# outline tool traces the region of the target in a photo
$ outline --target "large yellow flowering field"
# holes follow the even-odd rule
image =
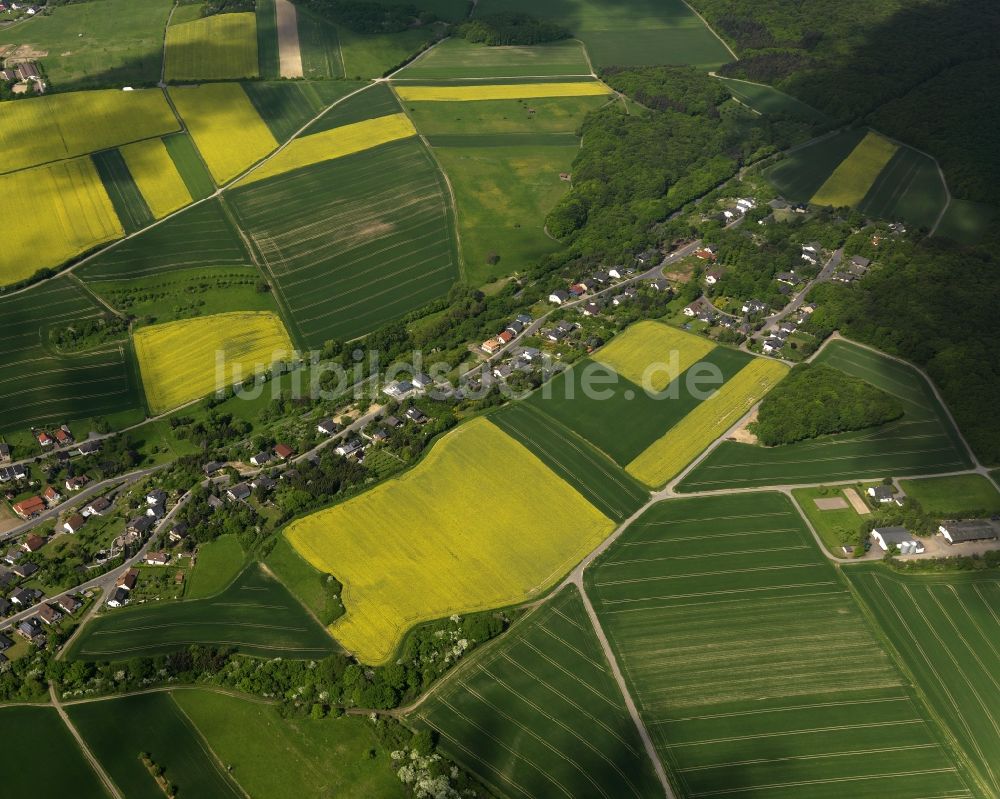
[[[610,94],[611,90],[605,84],[595,81],[582,82],[501,84],[466,85],[458,86],[415,86],[395,84],[393,88],[403,101],[466,101],[543,98],[549,97],[593,96]]]
[[[133,178],[154,217],[158,219],[192,202],[192,198],[186,186],[162,140],[158,138],[134,143],[120,147],[120,151]]]
[[[593,359],[611,368],[620,375],[638,386],[645,388],[644,379],[648,370],[648,387],[655,391],[662,391],[679,375],[715,349],[715,345],[709,340],[654,321],[642,321],[633,325],[594,354]]]

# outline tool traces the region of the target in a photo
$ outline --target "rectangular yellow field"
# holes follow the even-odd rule
[[[293,346],[279,316],[269,312],[230,312],[199,318],[182,320],[138,329],[133,336],[147,401],[153,414],[162,413],[204,396],[253,374],[258,374],[268,369],[275,361],[291,358]]]
[[[678,474],[696,457],[743,416],[775,385],[788,373],[788,367],[780,362],[758,358],[747,365],[721,387],[715,395],[701,403],[663,436],[652,444],[629,464],[625,470],[647,485],[653,487],[662,486]]]
[[[155,218],[159,219],[192,202],[192,198],[165,145],[161,139],[157,138],[134,143],[120,147],[120,151],[137,186]]]
[[[100,244],[123,236],[124,232],[108,195],[91,159],[83,157],[0,176],[0,196],[9,209],[31,209],[28,217],[7,219],[0,242],[0,285],[10,284],[30,277],[39,269],[57,267],[72,258]]]
[[[370,149],[389,142],[414,136],[418,133],[406,114],[399,113],[347,125],[296,139],[277,155],[241,181],[241,185],[255,182],[279,175],[303,167]]]
[[[715,349],[715,345],[708,340],[655,321],[641,321],[617,336],[594,355],[593,359],[611,368],[621,376],[648,391],[660,392],[687,369]]]
[[[811,203],[836,207],[855,206],[861,202],[876,179],[898,149],[897,145],[874,132],[869,132],[848,156],[832,173],[811,199]]]
[[[167,80],[182,81],[235,79],[257,77],[259,73],[256,15],[248,12],[219,14],[167,27],[165,60]]]
[[[242,87],[236,83],[220,83],[189,87],[170,88],[169,92],[215,180],[220,184],[229,180],[277,148],[278,143],[265,123],[260,117]]]
[[[525,448],[481,417],[447,434],[416,467],[398,479],[391,480],[354,499],[294,522],[286,532],[293,545],[316,569],[333,574],[344,584],[343,599],[347,614],[332,624],[331,632],[348,649],[366,663],[382,663],[390,657],[408,629],[424,621],[518,603],[540,595],[610,534],[615,525]]]
[[[179,130],[180,126],[160,89],[128,91],[105,90],[46,95],[36,98],[0,103],[0,172],[8,172],[61,159],[69,158],[139,140],[162,135]]]
[[[611,94],[611,90],[604,84],[596,81],[586,82],[541,83],[452,86],[415,86],[394,84],[393,88],[403,101],[465,101],[542,98],[551,97],[591,96]]]

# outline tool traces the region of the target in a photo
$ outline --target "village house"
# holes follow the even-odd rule
[[[564,290],[556,290],[549,295],[548,300],[551,303],[558,305],[565,303],[569,298],[568,292]]]
[[[176,544],[188,536],[188,525],[182,522],[174,526],[168,533],[168,538],[171,542]]]
[[[105,497],[99,497],[84,508],[83,513],[84,516],[101,516],[111,508],[112,502]]]
[[[43,547],[46,542],[46,539],[35,534],[29,534],[22,544],[22,548],[29,553],[34,553]]]
[[[709,285],[715,285],[720,281],[724,274],[722,268],[712,268],[707,271],[705,275],[705,282]]]
[[[856,255],[851,258],[851,264],[856,267],[862,270],[867,270],[870,266],[871,262],[868,258],[858,255]]]
[[[393,415],[385,417],[383,421],[384,424],[391,429],[397,429],[403,425],[403,422]]]
[[[295,452],[292,448],[285,444],[280,443],[275,446],[274,451],[275,456],[281,461],[285,461],[294,456]]]
[[[134,589],[138,580],[139,572],[134,568],[129,568],[120,576],[116,582],[116,587],[130,591]]]
[[[250,461],[251,465],[259,467],[265,465],[271,461],[271,452],[264,450],[250,457]]]
[[[757,314],[766,312],[768,307],[766,303],[755,299],[750,299],[745,302],[742,307],[742,312],[746,314]]]
[[[59,598],[56,603],[63,611],[66,615],[71,615],[80,609],[83,603],[77,598],[70,593]]]
[[[83,527],[86,521],[85,517],[79,514],[74,514],[64,522],[63,529],[70,534],[75,534]]]
[[[874,541],[883,551],[888,552],[894,547],[898,547],[900,554],[923,554],[925,550],[924,544],[904,527],[898,526],[890,526],[892,527],[876,528],[872,530],[871,536]]]
[[[37,615],[45,624],[50,625],[57,623],[63,616],[62,612],[52,605],[51,604],[43,603],[39,608]]]
[[[259,475],[251,481],[250,485],[253,490],[259,490],[265,492],[273,490],[277,483],[274,479],[266,475]]]
[[[123,586],[118,586],[107,601],[108,607],[115,608],[123,607],[128,604],[130,592]]]
[[[213,512],[218,510],[225,506],[223,502],[218,496],[212,495],[208,495],[207,502],[209,507]]]
[[[629,276],[633,275],[635,271],[632,267],[614,266],[608,270],[609,276],[616,279],[624,279]]]
[[[86,475],[79,475],[67,479],[65,483],[66,490],[71,492],[80,490],[89,483],[89,477]]]
[[[39,645],[45,636],[44,630],[41,623],[36,616],[22,621],[18,624],[17,629],[18,633],[34,644]]]
[[[654,290],[660,292],[664,292],[670,290],[670,283],[666,279],[660,278],[651,281],[649,285]]]
[[[166,566],[170,558],[170,554],[165,551],[151,551],[146,554],[145,561],[146,564],[152,566]]]
[[[317,425],[317,431],[324,435],[331,436],[339,432],[340,428],[338,424],[331,419],[327,418],[320,421]]]
[[[363,445],[360,439],[354,438],[343,442],[335,448],[336,454],[346,458],[357,454],[363,449]]]
[[[27,470],[22,464],[16,464],[10,467],[0,467],[0,482],[20,481],[27,478]]]
[[[240,482],[231,487],[227,491],[227,497],[231,502],[244,501],[251,496],[252,491],[248,484],[244,482]]]
[[[992,541],[997,540],[1000,525],[995,522],[984,519],[963,521],[947,521],[942,523],[938,529],[941,534],[949,544],[954,544],[978,541]]]
[[[47,505],[51,507],[59,503],[62,499],[62,496],[53,486],[48,486],[43,493],[43,497]]]
[[[498,338],[493,338],[482,343],[481,348],[483,351],[489,355],[493,355],[503,348],[503,342]]]
[[[23,579],[29,578],[39,571],[39,567],[34,563],[30,561],[23,561],[11,567],[14,574]]]
[[[764,340],[762,347],[762,351],[766,354],[772,354],[780,351],[784,345],[784,341],[778,337],[772,336]]]
[[[409,407],[405,413],[405,416],[410,420],[418,424],[422,424],[427,421],[427,416],[419,409],[415,407]]]
[[[10,463],[11,459],[11,451],[9,445],[5,443],[0,443],[0,463]]]
[[[41,447],[45,448],[49,447],[53,445],[54,441],[48,433],[44,431],[41,431],[36,434],[36,438],[38,442]]]
[[[593,302],[585,304],[581,310],[581,313],[585,316],[591,317],[600,314],[600,306]]]
[[[397,400],[403,399],[413,391],[414,387],[412,383],[408,380],[394,381],[390,383],[383,388],[383,393]]]
[[[155,519],[150,516],[144,515],[130,520],[127,525],[126,531],[136,536],[143,536],[153,528],[155,524]]]
[[[884,485],[873,486],[868,488],[866,493],[873,501],[882,504],[886,504],[892,502],[896,499],[896,493],[895,488],[891,485]],[[902,505],[901,501],[897,501],[897,504]]]
[[[226,464],[224,462],[210,461],[203,466],[203,471],[206,476],[209,477],[213,476],[224,468]]]
[[[433,386],[433,381],[431,377],[422,372],[418,372],[413,377],[411,381],[414,387],[421,390],[425,390]]]
[[[22,609],[33,606],[43,596],[42,592],[37,589],[29,588],[21,588],[10,595],[10,601]]]
[[[13,505],[12,506],[13,512],[21,518],[25,520],[35,517],[44,511],[46,507],[45,501],[40,496],[34,496]]]

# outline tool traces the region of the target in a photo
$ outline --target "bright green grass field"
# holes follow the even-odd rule
[[[507,633],[503,639],[478,655],[438,689],[409,720],[439,733],[442,749],[499,795],[520,799],[556,796],[576,797],[595,796],[642,799],[663,793],[602,652],[577,590],[570,586]]]
[[[449,179],[455,194],[466,281],[473,285],[482,285],[504,275],[523,270],[542,256],[559,248],[559,244],[546,235],[544,225],[547,214],[569,190],[569,184],[561,180],[558,174],[570,171],[573,160],[579,152],[576,146],[435,148],[435,154]],[[501,258],[497,264],[487,263],[492,254]]]
[[[682,797],[739,796],[775,799],[834,799],[848,795],[855,799],[925,799],[932,796],[967,796],[966,788],[889,656],[880,646],[838,573],[824,558],[789,499],[776,492],[661,502],[645,513],[586,571],[586,586],[640,713]]]
[[[3,791],[5,796],[24,796],[47,797],[72,796],[102,798],[108,795],[98,777],[84,758],[75,740],[53,707],[0,707],[0,727],[4,732],[4,745],[0,751],[0,768],[3,772]],[[55,761],[59,767],[52,767]]]
[[[52,85],[60,90],[155,83],[160,77],[164,29],[172,0],[92,0],[91,2],[61,5],[50,12],[0,33],[0,44],[29,45],[49,54],[39,59]]]
[[[243,795],[206,748],[190,722],[167,692],[147,694],[65,705],[71,720],[111,778],[128,799],[163,799],[163,793],[139,757],[140,753],[148,753],[156,764],[164,767],[166,779],[178,786],[178,795],[201,796],[217,799],[243,799]]]
[[[842,548],[845,544],[852,545],[856,544],[863,517],[857,513],[848,502],[846,508],[826,510],[816,507],[815,500],[839,498],[847,502],[841,487],[796,488],[792,493],[799,506],[822,540],[828,551],[836,557],[845,557]]]
[[[924,378],[910,366],[846,341],[838,340],[829,343],[815,360],[865,380],[900,399],[904,406],[904,416],[899,420],[871,429],[822,437],[789,445],[769,447],[724,441],[679,484],[678,491],[694,491],[774,485],[816,483],[825,481],[869,478],[878,479],[886,475],[905,476],[961,470],[970,467],[971,463],[956,431]]]
[[[494,139],[490,134],[517,134],[537,136],[541,134],[575,134],[588,113],[605,105],[609,99],[604,96],[581,96],[577,97],[541,98],[526,100],[483,100],[459,102],[412,101],[404,103],[405,108],[419,131],[433,140],[445,135],[462,135],[471,142],[480,137]],[[510,143],[517,143],[512,136]]]
[[[789,154],[774,165],[764,170],[764,174],[782,196],[791,201],[807,203],[842,161],[851,153],[868,131],[861,129],[852,129],[830,135],[815,143]]]
[[[998,215],[997,209],[989,205],[953,198],[938,228],[935,232],[936,236],[953,239],[961,244],[977,244],[989,229]]]
[[[198,546],[195,566],[190,574],[184,595],[184,599],[194,599],[213,596],[221,592],[235,580],[244,567],[246,560],[244,552],[235,535],[224,535],[216,539]]]
[[[305,610],[280,582],[269,576],[256,564],[252,564],[225,591],[211,598],[157,603],[118,609],[95,618],[76,639],[69,654],[70,659],[93,660],[119,660],[168,652],[195,643],[236,647],[248,654],[261,657],[320,658],[334,650],[334,644],[325,631]]]
[[[4,345],[0,350],[0,432],[36,425],[79,422],[87,428],[95,417],[108,416],[128,411],[137,412],[133,422],[142,420],[143,395],[129,340],[110,342],[92,350],[64,353],[55,349],[50,337],[52,331],[101,317],[106,311],[82,288],[65,276],[33,287],[27,291],[0,299],[0,318],[6,331]]]
[[[392,70],[423,49],[436,35],[431,27],[416,28],[396,33],[369,35],[354,32],[340,25],[337,30],[344,73],[348,79],[370,79],[380,77]]]
[[[908,147],[900,147],[876,179],[858,207],[862,212],[873,217],[895,221],[903,221],[912,226],[930,229],[934,225],[948,201],[947,189],[935,163],[931,158]]]
[[[348,340],[369,333],[382,325],[447,294],[459,273],[452,208],[445,181],[429,152],[417,138],[410,138],[284,174],[232,191],[231,203],[269,272],[273,275],[284,304],[290,309],[293,339],[301,346],[318,346],[333,338]]]
[[[173,692],[173,699],[187,715],[220,759],[232,769],[230,773],[250,796],[271,799],[366,799],[370,797],[403,798],[403,785],[395,776],[393,762],[372,733],[368,719],[356,716],[315,720],[304,718],[282,718],[274,707],[245,699],[197,690]]]
[[[991,515],[1000,513],[1000,494],[992,482],[981,474],[964,475],[900,481],[900,485],[906,495],[918,501],[926,512],[938,516],[950,518],[979,514]]]
[[[529,403],[511,403],[489,416],[490,420],[517,441],[529,449],[560,476],[576,489],[604,514],[619,523],[625,520],[649,499],[649,491],[605,455],[592,446],[588,441]]]
[[[595,445],[621,466],[625,466],[697,406],[701,400],[692,395],[687,386],[688,375],[699,367],[697,363],[675,380],[676,386],[669,386],[663,399],[651,397],[640,387],[621,377],[610,368],[585,358],[556,377],[529,397],[526,402]],[[717,366],[724,380],[728,380],[750,361],[752,356],[724,347],[717,347],[699,362]],[[590,380],[597,391],[609,393],[607,397],[588,397],[584,390],[585,380]]]
[[[878,564],[866,565],[844,571],[922,695],[956,741],[960,757],[968,763],[985,796],[1000,794],[1000,660],[1000,618],[996,609],[1000,600],[1000,585],[994,575],[959,574],[926,576],[896,574]]]
[[[313,613],[325,627],[344,614],[344,608],[339,599],[334,599],[326,586],[330,576],[319,571],[299,555],[284,536],[277,536],[276,544],[265,560],[265,564],[295,597]]]
[[[215,191],[215,184],[208,169],[189,134],[184,132],[162,138],[164,144],[180,175],[193,199],[198,200],[209,196]]]
[[[770,86],[731,78],[719,78],[733,96],[747,106],[764,114],[784,116],[817,124],[825,123],[827,119],[823,113],[798,99]]]
[[[472,43],[460,38],[452,38],[433,48],[410,64],[395,77],[401,80],[422,79],[489,78],[588,75],[592,72],[582,45],[579,41],[564,41],[534,46],[491,47]]]

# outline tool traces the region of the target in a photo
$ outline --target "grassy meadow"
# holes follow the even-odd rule
[[[836,570],[825,560],[789,499],[776,492],[662,502],[650,509],[587,570],[586,586],[631,692],[680,795],[831,799],[848,793],[855,798],[925,799],[931,796],[969,796],[967,786],[886,651],[882,649]]]
[[[285,533],[298,552],[319,571],[333,573],[344,585],[343,600],[347,613],[330,627],[332,634],[349,650],[366,663],[385,663],[409,628],[424,621],[518,603],[538,596],[611,532],[614,524],[526,449],[485,419],[475,419],[444,436],[418,465],[399,478],[384,482],[365,494],[292,523]],[[544,514],[543,508],[559,508],[559,514]],[[474,510],[489,506],[489,514]]]
[[[218,14],[171,26],[166,31],[165,76],[168,81],[185,82],[204,80],[225,80],[257,77],[259,73],[256,14],[245,12]]]
[[[195,566],[190,572],[184,594],[184,599],[195,599],[213,596],[222,592],[240,575],[246,564],[246,557],[236,535],[227,534],[198,546]]]
[[[596,796],[643,799],[663,792],[599,644],[576,588],[568,587],[512,629],[502,641],[479,654],[412,714],[409,721],[438,733],[442,749],[497,794],[519,799],[547,796]]]
[[[966,517],[972,514],[980,514],[991,515],[1000,513],[1000,493],[992,482],[984,476],[979,474],[965,475],[903,480],[899,484],[905,494],[917,501],[927,513],[946,518]]]
[[[327,625],[343,614],[343,606],[338,596],[334,596],[335,583],[331,584],[332,576],[318,570],[300,555],[285,536],[279,536],[272,550],[266,558],[265,565],[308,610],[313,613],[320,622]]]
[[[821,539],[828,551],[836,557],[845,557],[842,548],[845,544],[856,545],[859,531],[864,519],[851,505],[844,495],[842,487],[812,487],[793,490],[794,499]],[[847,507],[831,509],[821,509],[816,504],[817,499],[823,500],[839,499],[845,502]],[[855,487],[859,494],[863,495],[862,491]]]
[[[282,584],[262,571],[259,565],[251,564],[225,591],[212,597],[180,601],[169,601],[132,606],[104,613],[91,621],[74,641],[67,655],[70,660],[124,660],[139,656],[151,656],[172,651],[195,643],[234,647],[252,656],[306,659],[322,657],[334,650],[334,643]]]
[[[787,484],[816,483],[829,480],[880,479],[886,475],[905,476],[965,469],[972,465],[958,434],[924,378],[912,367],[843,340],[830,342],[815,360],[865,380],[900,399],[904,405],[904,417],[873,429],[827,436],[777,447],[765,447],[728,441],[723,442],[680,483],[679,491],[691,491]]]
[[[796,98],[768,85],[730,78],[719,78],[733,97],[750,108],[762,114],[787,117],[817,124],[822,124],[828,120],[823,113]]]
[[[119,147],[119,150],[130,173],[153,217],[159,219],[179,209],[192,202],[192,197],[168,150],[162,139],[155,138]]]
[[[394,33],[378,34],[364,34],[355,32],[344,26],[338,26],[336,32],[339,45],[339,64],[346,78],[360,80],[378,78],[388,73],[419,52],[435,39],[437,34],[433,27],[425,26]],[[321,39],[327,47],[332,47],[331,34],[324,31]],[[336,68],[336,59],[331,53],[331,69]]]

